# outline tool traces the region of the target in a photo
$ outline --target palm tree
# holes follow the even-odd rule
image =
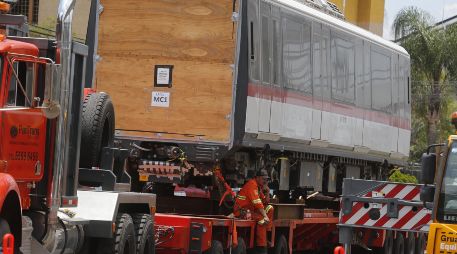
[[[415,7],[408,7],[401,10],[397,15],[392,26],[397,40],[409,53],[411,57],[412,71],[413,118],[420,118],[425,124],[427,143],[432,144],[437,142],[440,135],[440,120],[448,117],[443,115],[448,95],[449,82],[457,73],[456,54],[457,48],[457,30],[456,25],[445,28],[436,27],[430,15],[426,12]]]

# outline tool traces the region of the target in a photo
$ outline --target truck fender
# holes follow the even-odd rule
[[[21,243],[22,229],[22,212],[20,200],[20,195],[19,188],[15,180],[10,174],[0,173],[0,217],[8,222],[11,232],[15,238],[15,245],[19,247]]]
[[[85,99],[88,95],[96,92],[96,90],[92,88],[84,88],[84,97]]]

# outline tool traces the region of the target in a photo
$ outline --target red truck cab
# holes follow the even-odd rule
[[[40,79],[45,69],[46,60],[38,58],[38,49],[35,45],[23,42],[6,39],[0,42],[1,76],[2,81],[0,99],[1,117],[0,148],[1,164],[0,169],[2,173],[10,174],[18,183],[21,195],[21,202],[24,209],[28,208],[30,204],[29,193],[34,184],[42,179],[44,170],[46,133],[46,118],[41,109],[37,108],[43,98],[44,85],[44,81]]]

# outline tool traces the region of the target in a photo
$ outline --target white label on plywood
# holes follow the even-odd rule
[[[153,91],[152,93],[152,97],[151,106],[156,107],[169,107],[170,97],[170,93],[168,92],[161,92]]]
[[[170,69],[168,68],[157,68],[157,78],[156,83],[159,85],[168,85],[170,82]]]

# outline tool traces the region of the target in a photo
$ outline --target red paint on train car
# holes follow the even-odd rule
[[[410,119],[398,116],[391,115],[380,111],[366,109],[334,101],[322,100],[318,100],[312,96],[289,90],[282,89],[278,87],[270,87],[259,85],[260,84],[249,83],[248,88],[248,96],[263,99],[300,106],[307,107],[312,109],[324,111],[361,119],[391,126],[407,130],[411,130],[411,126]]]

